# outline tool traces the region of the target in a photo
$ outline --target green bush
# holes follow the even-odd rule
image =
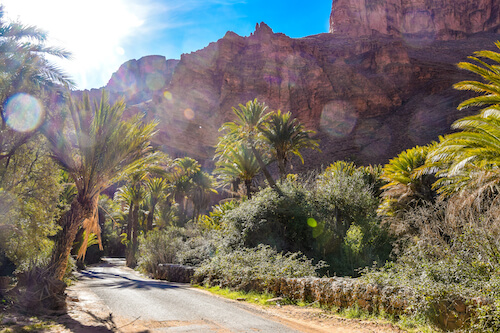
[[[414,291],[416,296],[412,301],[415,315],[427,317],[431,321],[438,322],[442,312],[440,305],[457,298],[468,300],[468,304],[474,309],[469,324],[471,330],[484,332],[486,327],[492,332],[500,330],[500,323],[498,319],[500,299],[500,222],[498,218],[500,209],[494,205],[484,210],[479,216],[467,213],[467,209],[461,209],[457,216],[453,214],[458,211],[455,202],[440,203],[412,209],[405,215],[410,225],[419,231],[403,241],[399,248],[401,252],[395,262],[388,264],[382,269],[369,270],[363,277],[367,280],[381,284],[408,288]],[[484,304],[475,305],[474,299],[484,300]]]
[[[271,281],[278,278],[291,278],[309,276],[316,276],[316,270],[323,268],[326,264],[323,262],[313,265],[312,260],[299,253],[290,253],[284,254],[268,246],[261,244],[254,248],[243,248],[230,252],[220,252],[206,262],[195,271],[195,280],[200,283],[204,283],[212,286],[217,285],[223,287],[229,287],[241,290],[248,291],[257,288],[257,284],[261,286],[265,286]]]
[[[140,269],[146,272],[151,273],[156,271],[158,264],[171,263],[178,263],[177,256],[178,252],[183,248],[183,230],[180,228],[175,228],[173,227],[166,230],[155,230],[148,233],[145,237],[141,237],[139,244],[139,254],[138,265]]]
[[[280,196],[270,188],[265,189],[254,195],[252,199],[229,211],[223,216],[221,224],[225,226],[223,230],[226,240],[230,239],[229,247],[255,247],[261,244],[270,245],[278,251],[289,252],[303,252],[306,256],[319,260],[325,260],[331,267],[330,273],[340,275],[355,275],[358,267],[372,266],[373,261],[385,262],[391,250],[391,241],[387,232],[381,225],[376,213],[378,199],[374,193],[377,181],[376,172],[370,173],[369,168],[357,168],[352,164],[338,162],[319,175],[311,174],[302,179],[298,177],[290,177],[278,184],[284,196]],[[357,249],[352,249],[355,232],[358,244]],[[350,238],[346,240],[349,230],[351,230]]]

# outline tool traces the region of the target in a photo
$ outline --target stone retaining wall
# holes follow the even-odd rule
[[[396,316],[412,313],[411,300],[418,301],[418,297],[411,289],[400,288],[369,283],[360,279],[335,277],[331,278],[280,278],[270,281],[252,281],[251,285],[243,286],[246,291],[250,290],[273,293],[274,295],[294,300],[319,303],[321,305],[342,308],[357,306],[369,312],[385,312]],[[472,315],[479,306],[490,304],[491,300],[478,298],[470,299],[452,295],[444,299],[440,299],[433,307],[436,313],[435,323],[444,330],[455,330],[467,326]],[[158,278],[181,282],[190,282],[194,275],[194,268],[177,265],[161,265],[158,269]],[[204,283],[204,277],[196,276],[194,283]],[[212,284],[221,284],[216,280],[212,280]],[[223,285],[220,287],[235,287],[231,285]]]
[[[157,266],[156,271],[152,273],[152,278],[158,279],[165,280],[173,282],[190,283],[194,274],[195,268],[186,266],[174,264],[161,264]]]

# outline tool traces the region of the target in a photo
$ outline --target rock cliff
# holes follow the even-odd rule
[[[460,0],[437,1],[373,0],[334,0],[332,12],[332,32],[296,39],[274,32],[265,23],[257,24],[255,32],[245,38],[230,31],[221,39],[196,52],[182,55],[179,61],[153,56],[127,62],[113,75],[106,88],[111,91],[113,99],[123,95],[129,106],[128,113],[144,112],[147,119],[160,121],[160,131],[155,141],[174,157],[187,155],[199,159],[207,168],[212,166],[213,147],[219,134],[217,130],[223,122],[234,120],[231,108],[255,98],[267,104],[271,110],[289,111],[317,133],[323,153],[305,151],[306,166],[295,163],[296,171],[328,164],[337,159],[352,159],[359,163],[384,163],[402,150],[418,144],[426,144],[447,131],[454,120],[464,115],[456,111],[456,105],[466,97],[450,88],[454,82],[470,77],[467,72],[459,71],[455,65],[477,50],[494,48],[493,42],[500,39],[500,35],[492,31],[497,25],[500,0],[484,1],[485,8],[471,10],[470,1]],[[423,30],[416,25],[405,25],[406,13],[427,8],[433,29]],[[448,36],[459,36],[463,39],[447,38],[443,31],[455,31]],[[379,20],[373,12],[385,13]],[[460,17],[457,22],[444,17]],[[427,38],[431,34],[440,38]],[[407,26],[415,30],[403,30]],[[346,29],[341,35],[338,29]]]
[[[330,33],[338,35],[353,37],[370,36],[377,34],[396,36],[424,37],[444,40],[462,38],[475,33],[488,31],[498,33],[500,25],[500,2],[493,0],[363,0],[333,0],[330,22]]]

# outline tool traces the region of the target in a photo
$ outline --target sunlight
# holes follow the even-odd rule
[[[35,25],[49,32],[50,39],[49,44],[63,47],[73,53],[73,61],[58,61],[59,65],[72,75],[79,88],[96,87],[107,81],[123,62],[127,60],[125,45],[130,38],[141,33],[147,16],[153,5],[148,1],[144,1],[139,4],[130,0],[109,0],[103,1],[93,0],[81,1],[49,0],[45,1],[27,0],[3,0],[9,18],[20,21],[25,24]],[[93,73],[96,77],[91,77]]]

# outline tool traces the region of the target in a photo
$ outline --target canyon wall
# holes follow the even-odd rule
[[[254,32],[246,38],[229,31],[224,37],[201,50],[182,55],[180,60],[167,60],[163,57],[151,56],[127,62],[118,69],[105,88],[110,90],[112,99],[123,97],[129,106],[127,113],[144,112],[146,119],[159,121],[159,132],[154,141],[173,157],[187,156],[198,158],[207,169],[213,167],[213,155],[220,125],[235,118],[231,108],[255,98],[267,104],[270,110],[289,111],[317,133],[322,152],[304,151],[306,166],[294,161],[295,171],[325,166],[338,159],[350,159],[360,164],[383,163],[406,148],[427,143],[448,131],[452,122],[467,113],[457,111],[455,106],[468,95],[451,89],[454,82],[475,77],[456,68],[456,63],[464,60],[476,50],[495,49],[494,43],[500,35],[493,31],[497,25],[499,0],[486,1],[483,9],[472,8],[472,1],[402,1],[334,0],[332,11],[332,32],[294,39],[280,33],[275,33],[265,23],[257,24]],[[416,24],[404,31],[406,13],[428,7],[431,28],[422,30]],[[459,22],[454,25],[439,17],[445,12],[451,17],[460,16]],[[372,14],[377,11],[386,15],[377,19]],[[440,32],[447,30],[456,32],[446,35]],[[94,89],[90,92],[95,96],[100,92]]]
[[[330,32],[337,35],[354,37],[369,36],[380,34],[400,37],[405,36],[434,38],[444,40],[462,38],[478,32],[499,32],[500,22],[500,2],[493,0],[365,0],[333,0],[330,22]]]

